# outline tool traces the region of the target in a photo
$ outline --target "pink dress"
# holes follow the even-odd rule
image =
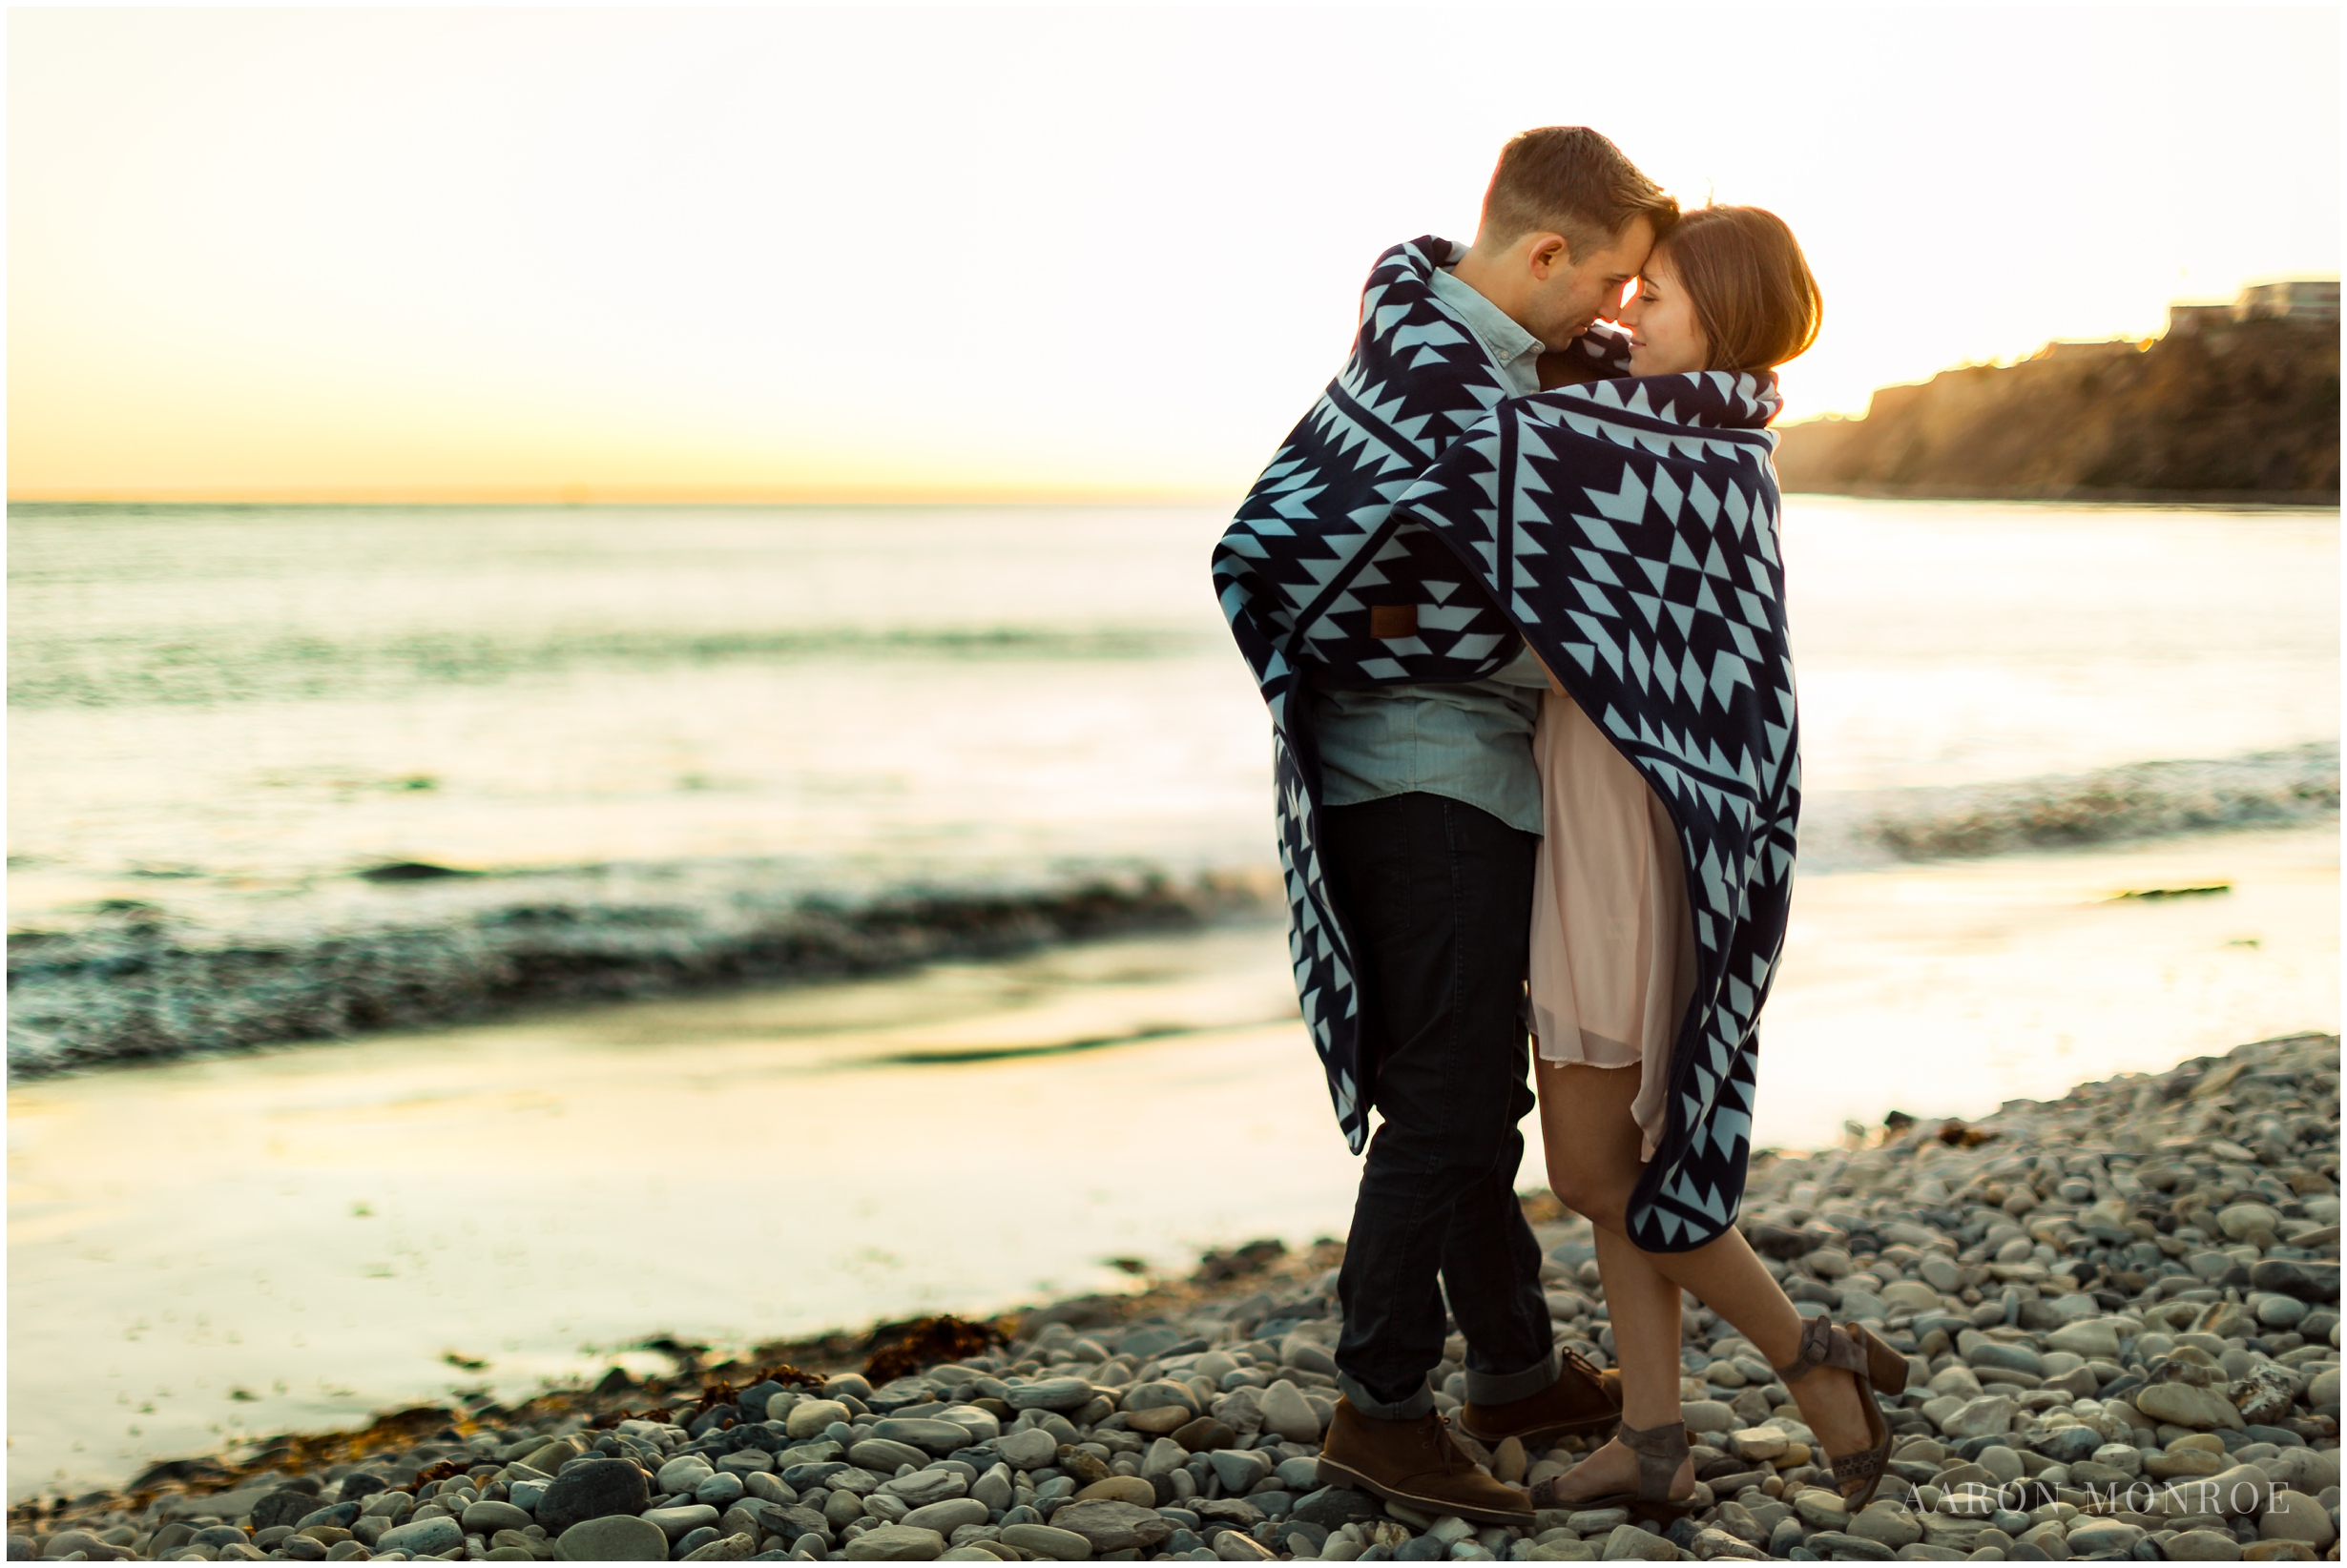
[[[1543,1063],[1641,1068],[1644,1076],[1631,1111],[1644,1136],[1643,1157],[1651,1159],[1662,1129],[1670,1056],[1694,980],[1693,932],[1678,840],[1667,811],[1644,779],[1573,701],[1551,689],[1543,698],[1533,745],[1542,781],[1546,831],[1538,856],[1531,925],[1528,991],[1538,1051]]]

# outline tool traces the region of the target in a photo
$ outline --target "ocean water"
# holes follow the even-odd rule
[[[1196,516],[984,511],[390,510],[20,514],[10,552],[16,913],[84,901],[100,882],[165,903],[281,896],[390,858],[486,869],[758,856],[891,875],[1092,855],[1241,856],[1246,737],[1223,717],[1247,696],[1243,674],[1208,656],[1214,622]]]
[[[816,889],[928,875],[1018,875],[1086,860],[1189,868],[1269,864],[1266,722],[1209,591],[1205,560],[1222,518],[1208,508],[190,508],[12,506],[10,544],[10,918],[17,926],[70,924],[104,899],[135,900],[218,922],[321,919],[398,897],[349,884],[353,871],[402,860],[488,870],[750,861]],[[2337,514],[1792,498],[1784,526],[1809,795],[2018,779],[2152,759],[2213,758],[2337,737]]]
[[[11,922],[18,939],[114,920],[130,904],[228,940],[437,919],[466,902],[756,886],[848,901],[905,883],[1026,888],[1101,869],[1259,873],[1271,864],[1265,717],[1215,614],[1204,566],[1219,517],[1190,509],[16,509],[11,533]],[[149,1461],[478,1387],[513,1398],[543,1378],[659,1359],[628,1348],[662,1331],[729,1345],[929,1308],[988,1310],[1122,1280],[1111,1257],[1174,1268],[1201,1246],[1343,1231],[1353,1176],[1294,1008],[1280,930],[1260,920],[831,984],[666,999],[44,1079],[10,1091],[10,1495],[122,1479]],[[1978,1115],[2006,1099],[2338,1021],[2337,819],[1942,861],[1844,854],[1859,818],[1941,823],[1958,807],[2024,821],[2080,772],[2190,757],[2219,765],[2129,774],[2183,814],[2245,754],[2299,747],[2280,772],[2337,789],[2337,526],[2335,514],[1794,499],[1785,524],[1814,841],[1764,1037],[1758,1141],[1814,1146],[1886,1111]],[[353,874],[403,860],[503,874],[466,882],[372,883]]]

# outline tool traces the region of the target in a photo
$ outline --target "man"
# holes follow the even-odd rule
[[[1502,152],[1473,244],[1442,268],[1434,240],[1396,249],[1373,276],[1355,358],[1267,471],[1216,556],[1225,603],[1276,713],[1300,990],[1328,1063],[1340,1116],[1358,1147],[1371,1103],[1384,1119],[1368,1150],[1340,1278],[1340,1401],[1321,1459],[1321,1476],[1425,1510],[1490,1522],[1527,1522],[1526,1497],[1474,1468],[1436,1414],[1426,1375],[1444,1357],[1444,1296],[1465,1344],[1464,1429],[1485,1442],[1610,1430],[1619,1405],[1578,1358],[1560,1368],[1538,1279],[1541,1253],[1512,1192],[1524,1144],[1515,1124],[1534,1107],[1521,1012],[1542,801],[1530,745],[1544,674],[1507,628],[1457,642],[1449,661],[1425,659],[1433,628],[1475,620],[1474,609],[1429,582],[1436,605],[1366,605],[1405,543],[1362,518],[1391,512],[1393,464],[1363,466],[1356,452],[1369,447],[1425,462],[1499,398],[1540,391],[1542,355],[1566,352],[1614,306],[1677,206],[1593,130],[1557,127],[1524,133]],[[1272,536],[1320,530],[1340,562],[1310,607],[1282,609],[1259,578]],[[1481,675],[1386,685],[1405,658]],[[1350,641],[1394,659],[1322,657]],[[1291,607],[1303,605],[1319,584],[1278,583]],[[1338,987],[1358,1000],[1351,1017],[1327,1017]]]

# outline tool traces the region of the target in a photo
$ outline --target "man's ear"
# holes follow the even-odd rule
[[[1563,236],[1551,233],[1541,233],[1529,236],[1530,245],[1528,257],[1531,273],[1538,281],[1547,282],[1557,270],[1572,265],[1569,247]]]

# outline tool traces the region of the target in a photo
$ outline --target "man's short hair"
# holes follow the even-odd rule
[[[1549,232],[1563,236],[1576,262],[1618,240],[1634,217],[1648,217],[1658,242],[1670,231],[1678,217],[1677,201],[1641,173],[1610,140],[1588,127],[1544,127],[1518,134],[1503,150],[1485,196],[1478,242],[1504,248],[1529,233]]]

